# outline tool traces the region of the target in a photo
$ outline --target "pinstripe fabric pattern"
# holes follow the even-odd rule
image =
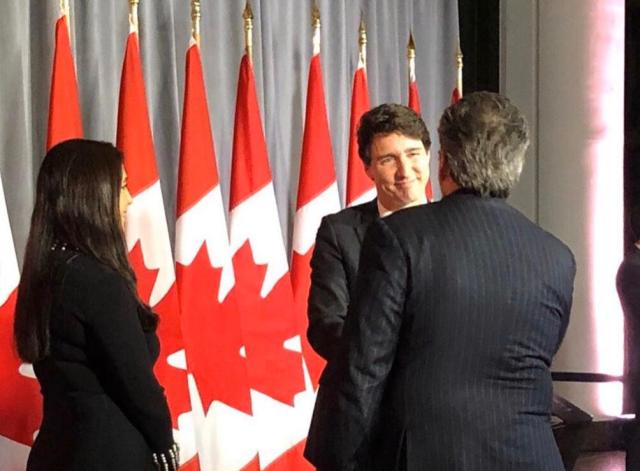
[[[314,417],[315,427],[334,437],[316,465],[321,469],[493,470],[563,470],[563,466],[549,425],[552,391],[549,367],[568,326],[576,264],[569,249],[501,200],[480,197],[460,191],[434,204],[407,209],[373,223],[363,242],[355,296],[349,308],[337,361],[330,362],[319,394],[317,408],[331,408],[331,416]]]

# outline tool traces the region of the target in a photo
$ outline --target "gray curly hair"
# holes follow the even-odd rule
[[[502,95],[488,92],[476,92],[465,96],[459,102],[448,107],[444,112],[440,120],[438,130],[441,148],[446,156],[452,179],[461,187],[478,191],[482,196],[507,197],[519,179],[523,166],[525,154],[529,144],[529,129],[526,120],[518,108]]]

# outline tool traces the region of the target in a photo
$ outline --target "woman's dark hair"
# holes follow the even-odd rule
[[[63,246],[94,258],[123,277],[132,293],[139,302],[138,314],[145,331],[154,329],[158,321],[157,315],[147,306],[138,299],[135,275],[129,263],[119,209],[123,159],[122,154],[112,145],[108,143],[79,139],[61,142],[48,151],[42,163],[37,180],[36,197],[24,258],[23,268],[19,286],[14,325],[14,336],[18,354],[25,361],[34,362],[43,358],[49,353],[49,325],[56,252],[52,247]]]

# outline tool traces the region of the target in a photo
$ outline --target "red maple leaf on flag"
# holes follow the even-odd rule
[[[153,310],[159,314],[160,320],[158,327],[158,336],[161,340],[161,347],[160,356],[154,368],[156,374],[161,384],[167,389],[171,388],[173,394],[166,395],[172,415],[173,425],[177,430],[177,416],[191,411],[190,398],[187,385],[187,371],[169,364],[168,356],[184,350],[179,322],[179,318],[175,316],[163,315],[164,313],[175,312],[177,303],[177,289],[174,283],[161,301],[154,306]]]
[[[289,471],[293,470],[298,471],[313,471],[317,469],[314,466],[304,458],[303,454],[306,443],[306,439],[304,439],[281,455],[273,462],[268,465],[263,471]]]
[[[182,471],[200,471],[201,469],[199,460],[198,455],[196,455],[186,462],[180,465],[179,470]]]
[[[294,396],[305,389],[302,379],[302,356],[300,352],[289,350],[284,347],[286,341],[297,335],[296,324],[287,322],[291,317],[271,314],[283,309],[291,309],[291,289],[286,277],[281,278],[266,297],[262,298],[260,294],[265,277],[266,265],[257,264],[254,259],[249,242],[245,242],[234,255],[234,266],[246,267],[241,277],[236,278],[236,287],[241,295],[237,299],[243,321],[243,329],[248,365],[249,378],[253,388],[275,399],[293,406]]]
[[[246,382],[246,358],[241,357],[242,339],[238,321],[232,317],[238,315],[232,290],[221,304],[218,301],[217,289],[220,285],[222,269],[213,267],[208,254],[207,246],[204,242],[190,265],[176,264],[176,273],[181,289],[180,294],[183,301],[183,316],[182,321],[185,338],[189,338],[188,361],[189,371],[193,373],[205,412],[215,399],[247,414],[252,414],[250,394]],[[215,376],[210,373],[215,372]]]
[[[0,384],[4,385],[0,389],[0,434],[15,441],[31,446],[33,439],[33,435],[40,425],[42,414],[42,402],[39,385],[35,379],[24,376],[18,372],[22,362],[16,355],[13,345],[13,315],[15,308],[17,290],[14,290],[7,300],[0,308],[0,366]]]
[[[175,316],[163,316],[163,312],[175,312],[177,301],[175,282],[161,300],[153,308],[154,312],[158,313],[160,317],[157,333],[161,341],[161,349],[160,356],[155,365],[154,370],[161,384],[166,388],[171,387],[172,393],[167,398],[172,415],[173,425],[177,430],[177,418],[180,414],[191,411],[186,375],[186,370],[174,367],[167,362],[169,356],[183,349],[182,339],[175,333],[180,333],[179,319]],[[129,253],[130,262],[136,274],[138,294],[143,302],[148,303],[158,275],[159,269],[149,269],[145,264],[139,239]]]
[[[259,458],[256,454],[256,457],[244,466],[240,471],[256,471],[260,470]]]
[[[301,334],[302,349],[305,361],[314,388],[318,386],[320,376],[326,365],[326,361],[315,352],[309,342],[306,333],[308,328],[307,307],[307,303],[310,286],[310,278],[308,277],[301,282],[305,284],[303,288],[298,287],[298,295],[295,300],[296,309],[299,314],[297,317],[298,327]],[[308,274],[313,250],[309,250],[304,254],[295,254],[292,260],[292,274],[305,270]]]
[[[131,266],[134,268],[136,275],[136,282],[138,294],[140,298],[143,302],[148,304],[149,302],[152,291],[158,277],[159,269],[148,269],[145,264],[141,247],[141,242],[139,239],[129,253],[129,258]]]

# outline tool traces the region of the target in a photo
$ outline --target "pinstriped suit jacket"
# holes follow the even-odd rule
[[[331,415],[314,416],[307,450],[318,450],[314,436],[323,438],[322,450],[310,457],[319,469],[490,471],[510,470],[563,470],[563,466],[549,424],[552,390],[549,366],[567,328],[572,299],[575,262],[569,248],[499,199],[483,198],[460,190],[437,203],[404,210],[372,224],[364,240],[355,292],[344,327],[343,339],[337,358],[329,364],[318,396],[316,410],[333,410]]]

